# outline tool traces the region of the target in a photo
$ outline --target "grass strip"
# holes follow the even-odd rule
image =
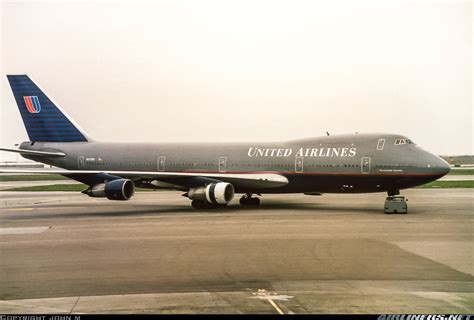
[[[80,192],[88,188],[88,186],[84,184],[55,184],[51,185],[33,186],[22,187],[18,187],[1,190],[2,191],[17,191],[15,192],[22,191],[26,192],[53,191],[76,191]],[[143,188],[135,188],[136,191],[157,191],[160,189],[156,190]]]
[[[474,169],[451,169],[448,175],[474,175]]]
[[[67,180],[69,179],[65,177],[57,174],[39,174],[35,175],[0,175],[0,182],[21,181],[41,181],[48,180],[46,181],[57,180]]]
[[[470,180],[466,180],[468,181],[436,181],[425,184],[417,187],[418,188],[474,188],[474,181]]]

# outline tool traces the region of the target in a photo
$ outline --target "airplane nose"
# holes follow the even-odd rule
[[[432,154],[431,169],[435,175],[439,175],[440,177],[446,175],[450,170],[450,166],[445,160],[438,156]]]

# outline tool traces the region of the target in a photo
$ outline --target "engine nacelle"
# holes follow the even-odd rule
[[[217,183],[212,183],[208,185],[203,187],[193,188],[188,191],[188,198],[195,200],[205,201],[211,204],[220,204],[225,205],[233,199],[234,195],[234,188],[232,184],[223,182],[219,182]]]
[[[93,186],[85,191],[84,193],[92,197],[106,197],[110,200],[129,200],[133,196],[135,191],[135,187],[133,181],[126,179],[118,179],[98,184]]]

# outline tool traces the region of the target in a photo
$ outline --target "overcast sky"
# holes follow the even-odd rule
[[[388,132],[406,135],[426,149],[438,154],[473,154],[472,5],[470,1],[441,2],[375,1],[207,1],[174,1],[149,2],[2,2],[1,32],[2,104],[0,110],[0,145],[10,147],[28,138],[4,74],[28,74],[97,141],[274,141],[324,135],[327,130],[332,134],[356,132]],[[11,159],[10,155],[2,153],[0,159]]]

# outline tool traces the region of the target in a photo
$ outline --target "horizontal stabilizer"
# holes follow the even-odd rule
[[[0,148],[0,151],[13,152],[22,154],[38,156],[53,157],[61,157],[65,156],[65,153],[59,152],[53,152],[37,151],[21,149],[16,149]]]

